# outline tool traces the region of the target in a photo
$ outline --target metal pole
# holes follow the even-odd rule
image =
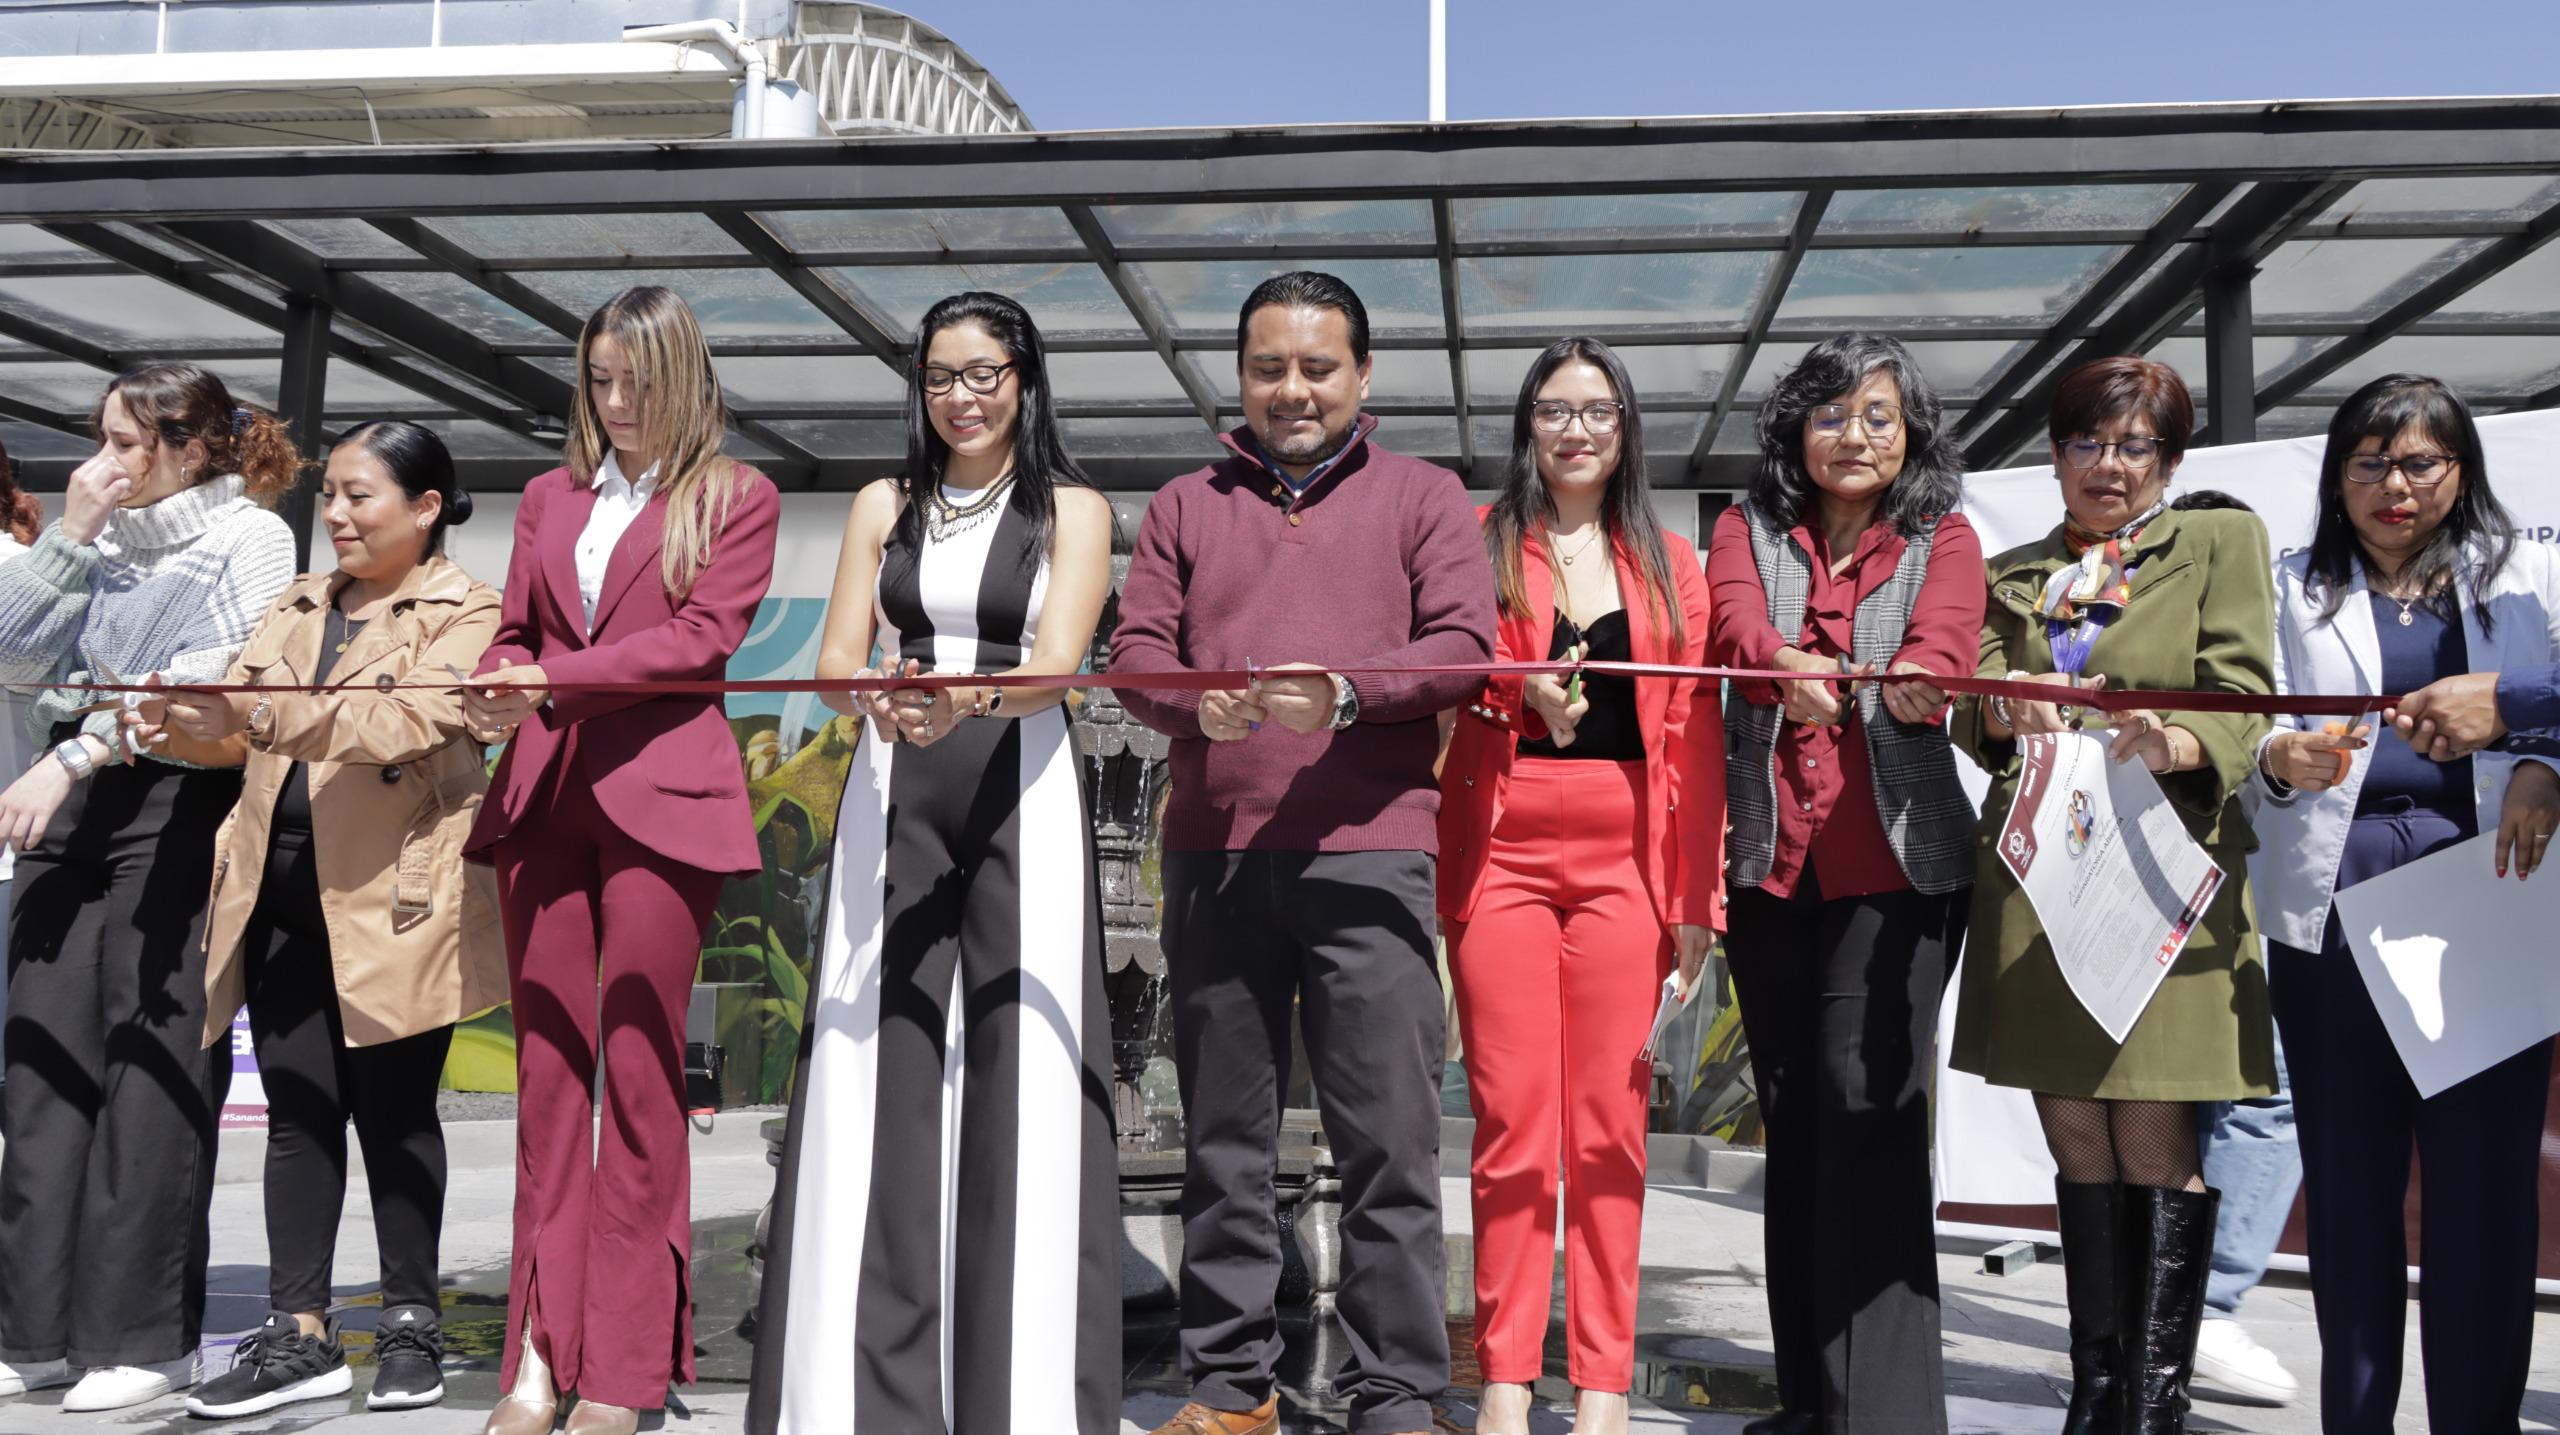
[[[1429,0],[1429,121],[1439,123],[1447,121],[1446,25],[1447,19],[1447,0]]]
[[[2203,310],[2206,333],[2206,391],[2211,425],[2217,445],[2255,441],[2256,400],[2251,283],[2255,267],[2241,262],[2212,272],[2205,281]]]
[[[296,294],[287,298],[281,367],[279,416],[289,427],[297,449],[308,459],[321,458],[326,435],[322,431],[327,367],[331,348],[331,305]],[[308,478],[287,491],[277,508],[294,535],[298,569],[308,572],[311,566],[312,530],[316,511],[317,480]]]

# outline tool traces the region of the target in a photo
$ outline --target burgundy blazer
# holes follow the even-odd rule
[[[563,466],[531,480],[521,498],[498,631],[477,672],[485,673],[506,662],[539,664],[552,682],[720,680],[771,583],[780,508],[777,489],[761,472],[741,466],[742,486],[690,595],[678,602],[660,580],[666,492],[654,492],[608,559],[593,636],[587,634],[574,554],[596,497]],[[574,726],[576,773],[617,826],[660,854],[703,870],[746,877],[763,866],[745,794],[743,761],[719,697],[562,692],[527,717],[505,749],[465,851],[484,862],[539,798]]]
[[[1645,831],[1637,858],[1661,923],[1724,929],[1723,842],[1726,816],[1724,741],[1717,682],[1647,678],[1635,682],[1638,723],[1645,751]],[[1485,879],[1491,834],[1499,819],[1520,737],[1546,737],[1545,723],[1523,698],[1523,679],[1489,679],[1481,696],[1459,710],[1442,767],[1437,907],[1450,920],[1470,919]],[[1615,552],[1620,592],[1626,594],[1632,651],[1638,662],[1703,665],[1711,619],[1708,589],[1694,548],[1677,534],[1663,534],[1686,641],[1676,651],[1626,552]],[[1554,622],[1553,578],[1539,543],[1524,544],[1522,575],[1529,612],[1502,615],[1496,629],[1495,663],[1546,660]]]

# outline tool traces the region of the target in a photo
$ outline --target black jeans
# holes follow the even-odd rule
[[[1731,894],[1727,946],[1767,1135],[1764,1233],[1770,1312],[1784,1409],[1818,1418],[1823,1429],[1940,1435],[1946,1430],[1932,1188],[1929,1099],[1936,1024],[1951,953],[1960,943],[1968,892],[1936,897],[1910,890],[1825,900],[1808,871],[1788,899],[1749,889]]]
[[[1163,860],[1164,930],[1176,1022],[1176,1057],[1189,1152],[1183,1203],[1182,1352],[1197,1401],[1222,1410],[1250,1410],[1272,1394],[1280,1346],[1273,1299],[1282,1264],[1275,1206],[1276,1146],[1291,1053],[1290,1014],[1300,1014],[1324,1123],[1344,1187],[1340,1222],[1342,1281],[1336,1308],[1350,1354],[1335,1388],[1353,1407],[1353,1435],[1429,1429],[1449,1372],[1439,1180],[1439,1087],[1445,1055],[1445,1011],[1434,958],[1433,861],[1419,851],[1326,852],[1168,852]]]
[[[449,1025],[367,1047],[347,1047],[309,834],[280,832],[272,843],[255,912],[245,934],[246,1001],[270,1118],[264,1182],[272,1306],[293,1313],[317,1312],[329,1305],[334,1257],[347,1184],[347,1126],[352,1118],[363,1153],[377,1232],[384,1306],[438,1305],[438,1251],[448,1164],[435,1100],[452,1032]]]
[[[203,922],[218,826],[241,792],[238,770],[182,769],[146,758],[132,766],[110,765],[74,786],[39,845],[18,857],[8,954],[7,1080],[0,1094],[0,1361],[29,1362],[66,1358],[81,1366],[154,1364],[192,1351],[201,1333],[218,1100],[215,1062],[229,1063],[227,1046],[206,1051]]]

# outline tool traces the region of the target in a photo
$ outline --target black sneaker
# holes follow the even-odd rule
[[[315,1337],[301,1333],[292,1315],[273,1312],[261,1328],[240,1343],[232,1369],[198,1386],[184,1401],[189,1414],[209,1418],[234,1418],[263,1412],[291,1403],[342,1395],[352,1390],[352,1374],[345,1361],[337,1320],[329,1319],[324,1335]]]
[[[378,1371],[366,1400],[368,1410],[392,1410],[418,1408],[440,1403],[445,1391],[440,1369],[444,1346],[435,1308],[422,1305],[402,1305],[385,1309],[375,1331],[373,1352]]]

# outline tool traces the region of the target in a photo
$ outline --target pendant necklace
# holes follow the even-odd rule
[[[1581,556],[1587,553],[1598,540],[1599,532],[1596,524],[1594,529],[1581,546],[1570,553],[1563,551],[1561,535],[1550,532],[1550,546],[1554,548],[1562,564],[1569,567]]]

